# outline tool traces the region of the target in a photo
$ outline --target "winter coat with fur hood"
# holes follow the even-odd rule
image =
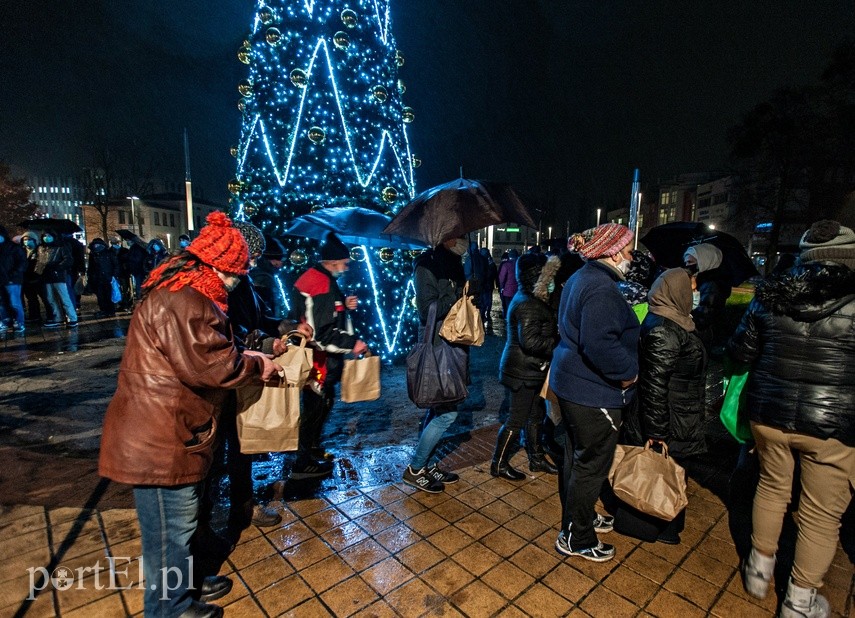
[[[550,284],[554,282],[555,275],[560,266],[560,258],[552,257],[545,264],[533,262],[527,255],[518,258],[516,265],[517,290],[508,307],[506,344],[500,362],[500,383],[515,390],[522,385],[535,386],[543,383],[552,357],[553,349],[558,342],[557,313],[548,303]]]
[[[824,439],[834,438],[849,446],[855,446],[855,272],[843,266],[829,262],[808,262],[760,284],[757,291],[729,345],[731,354],[735,359],[752,365],[747,386],[747,407],[752,421]]]

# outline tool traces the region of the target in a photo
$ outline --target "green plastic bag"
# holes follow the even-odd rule
[[[723,381],[724,391],[724,398],[720,414],[720,418],[724,426],[733,437],[741,444],[753,440],[749,419],[745,407],[745,401],[746,393],[744,388],[749,376],[748,366],[730,362],[725,362]]]
[[[649,305],[646,301],[632,306],[631,308],[636,315],[640,323],[643,322],[649,310]]]

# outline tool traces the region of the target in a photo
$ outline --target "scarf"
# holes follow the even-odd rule
[[[156,285],[156,289],[164,288],[170,291],[178,291],[187,285],[197,291],[216,304],[220,310],[226,313],[228,308],[228,295],[225,285],[214,270],[206,264],[198,263],[197,267],[180,270],[168,279],[162,281]],[[177,259],[181,259],[181,255],[165,260],[152,271],[146,283],[149,287],[159,279],[168,268],[174,264]]]
[[[692,304],[692,293],[690,276],[684,268],[673,268],[662,273],[653,284],[648,295],[649,311],[654,314],[671,320],[688,332],[695,331],[695,325],[691,316]]]

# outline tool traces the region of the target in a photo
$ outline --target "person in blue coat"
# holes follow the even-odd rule
[[[596,514],[594,507],[612,462],[625,407],[631,402],[638,375],[638,359],[639,321],[618,289],[617,283],[624,279],[632,260],[631,255],[633,232],[623,225],[607,223],[572,238],[574,249],[587,263],[571,276],[563,288],[558,313],[559,343],[553,354],[549,384],[558,398],[561,418],[557,434],[564,437],[564,459],[559,480],[562,499],[562,528],[555,543],[560,554],[601,562],[614,558],[615,548],[598,540],[597,532],[609,532],[613,527],[613,518]]]

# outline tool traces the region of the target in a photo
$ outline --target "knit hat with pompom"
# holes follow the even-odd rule
[[[828,220],[816,221],[805,233],[800,240],[799,247],[801,251],[800,258],[801,262],[826,261],[842,264],[851,269],[855,269],[855,232],[851,229],[841,225],[838,221]]]
[[[187,248],[187,251],[196,256],[203,262],[224,273],[240,275],[246,274],[249,256],[248,246],[239,230],[233,226],[232,221],[222,212],[216,211],[209,214],[206,220],[208,224],[200,230],[199,234]]]

